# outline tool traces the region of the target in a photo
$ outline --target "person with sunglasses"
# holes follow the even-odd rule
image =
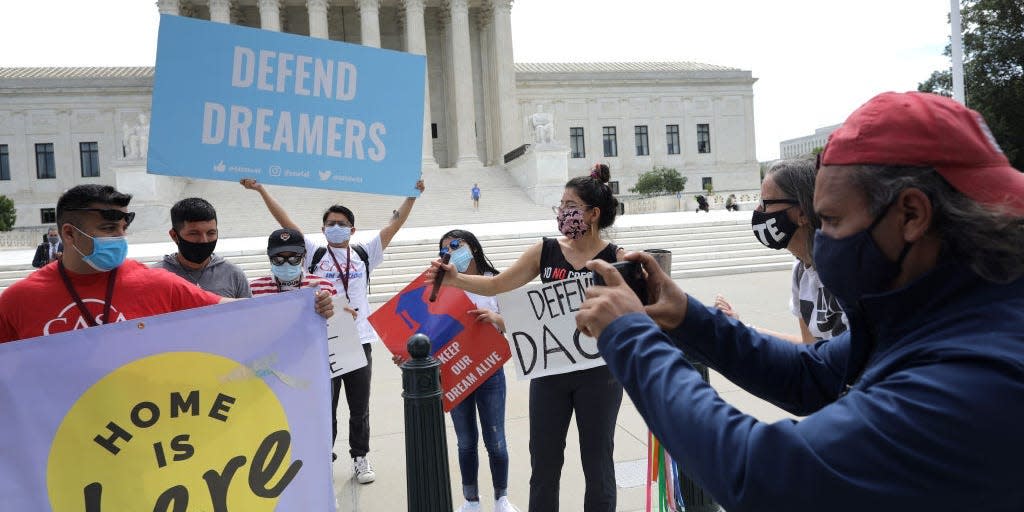
[[[495,499],[494,512],[519,512],[510,502],[508,496],[509,457],[505,435],[506,380],[503,370],[499,370],[475,390],[450,412],[457,439],[459,464],[465,501],[457,512],[473,512],[481,510],[478,483],[478,470],[479,464],[477,415],[479,414],[479,431],[482,435],[489,460]],[[439,241],[439,255],[450,254],[450,262],[459,273],[489,277],[500,274],[485,254],[476,236],[470,231],[455,229],[444,234]],[[476,307],[468,312],[480,322],[488,322],[501,332],[506,332],[496,297],[466,292]],[[394,355],[393,360],[398,366],[404,362],[402,355]]]
[[[254,297],[262,295],[300,289],[306,287],[314,287],[327,292],[332,296],[336,295],[336,290],[331,282],[321,277],[304,272],[303,263],[306,251],[304,237],[300,232],[286,227],[272,232],[268,239],[267,253],[271,266],[271,275],[257,278],[250,282],[251,293]]]
[[[13,285],[0,295],[0,342],[30,338],[231,301],[203,290],[178,276],[160,269],[152,269],[134,260],[126,260],[128,245],[124,234],[136,215],[127,208],[132,197],[106,185],[91,184],[72,187],[60,197],[56,206],[58,232],[65,248],[62,258],[52,265],[48,265]],[[334,312],[329,294],[319,294],[314,307],[323,316],[328,317]]]
[[[559,509],[559,490],[566,438],[570,422],[574,413],[579,432],[581,459],[586,484],[584,512],[615,511],[617,498],[613,454],[615,425],[622,397],[622,388],[604,365],[593,368],[535,378],[530,381],[529,408],[531,471],[529,508],[530,512],[551,512]],[[455,265],[434,261],[427,277],[432,280],[438,269],[445,268],[444,284],[482,295],[491,296],[521,287],[539,276],[543,283],[576,278],[592,278],[593,273],[584,266],[588,260],[618,261],[623,249],[601,238],[601,231],[614,223],[618,204],[609,185],[610,173],[607,165],[595,164],[589,176],[575,177],[567,182],[559,205],[553,207],[562,237],[544,239],[531,247],[504,272],[493,276],[474,275],[459,272]]]
[[[831,338],[847,331],[849,323],[837,299],[821,282],[815,269],[813,260],[814,232],[821,227],[821,220],[814,209],[813,202],[816,169],[814,161],[808,158],[778,161],[769,168],[761,185],[761,204],[753,211],[751,223],[754,236],[766,247],[777,250],[787,249],[796,259],[793,266],[790,311],[797,317],[800,336],[763,329],[758,330],[764,333],[797,343],[810,343]],[[739,314],[725,298],[718,294],[715,299],[715,306],[729,316],[738,320]]]

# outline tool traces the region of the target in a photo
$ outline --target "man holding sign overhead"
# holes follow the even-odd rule
[[[367,457],[369,450],[369,403],[372,366],[371,343],[380,339],[367,319],[370,309],[368,299],[369,273],[383,261],[383,252],[407,219],[416,200],[414,195],[405,199],[388,225],[369,241],[360,245],[350,245],[350,237],[355,231],[354,212],[341,205],[332,205],[323,213],[321,229],[329,243],[325,248],[306,238],[304,242],[303,269],[332,283],[339,294],[343,293],[352,309],[356,311],[356,325],[366,357],[367,366],[332,379],[332,411],[334,439],[337,437],[337,409],[341,389],[344,384],[349,411],[349,442],[355,477],[361,484],[375,481],[375,474]],[[245,188],[258,191],[267,208],[281,226],[296,232],[302,232],[282,206],[260,183],[253,179],[244,179],[240,181]],[[415,188],[419,194],[425,189],[421,180],[416,182]]]

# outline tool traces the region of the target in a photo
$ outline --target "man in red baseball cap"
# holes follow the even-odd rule
[[[823,223],[815,236],[813,259],[823,285],[839,298],[851,324],[848,332],[816,345],[795,345],[757,332],[686,295],[647,254],[630,253],[624,258],[641,262],[647,272],[648,306],[644,307],[611,265],[589,261],[609,285],[591,287],[576,319],[581,332],[597,337],[602,356],[672,457],[727,510],[845,511],[978,510],[1007,512],[1024,510],[1024,486],[1019,485],[1024,449],[1019,432],[1024,417],[1024,317],[1024,175],[1010,166],[979,115],[948,98],[920,93],[884,93],[860,106],[828,140],[816,179],[814,206]],[[748,391],[804,418],[765,424],[731,407],[707,385],[682,354],[704,362]]]

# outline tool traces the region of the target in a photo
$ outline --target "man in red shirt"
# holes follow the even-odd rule
[[[132,196],[119,192],[111,186],[90,184],[73,187],[59,198],[56,209],[59,235],[65,248],[62,258],[45,266],[0,294],[0,343],[79,329],[104,324],[210,305],[231,300],[207,292],[164,270],[151,269],[133,260],[125,260],[127,249],[125,233],[135,214],[126,210]],[[323,316],[328,317],[334,312],[329,293],[319,292],[315,308]]]

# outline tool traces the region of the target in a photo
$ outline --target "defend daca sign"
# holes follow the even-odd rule
[[[509,335],[509,340],[517,372],[522,380],[592,368],[606,364],[599,353],[595,339],[582,334],[576,327],[575,318],[580,306],[586,297],[586,288],[593,280],[588,277],[580,277],[524,287],[498,296],[502,312]]]
[[[253,177],[264,183],[407,196],[409,185],[417,180],[421,172],[425,61],[424,56],[163,14],[160,24],[147,168],[151,173],[233,181]]]
[[[0,423],[0,483],[6,510],[80,510],[85,512],[211,510],[225,511],[333,510],[330,458],[329,388],[324,320],[312,311],[313,291],[306,290],[73,331],[0,345],[0,408],[7,419]]]

